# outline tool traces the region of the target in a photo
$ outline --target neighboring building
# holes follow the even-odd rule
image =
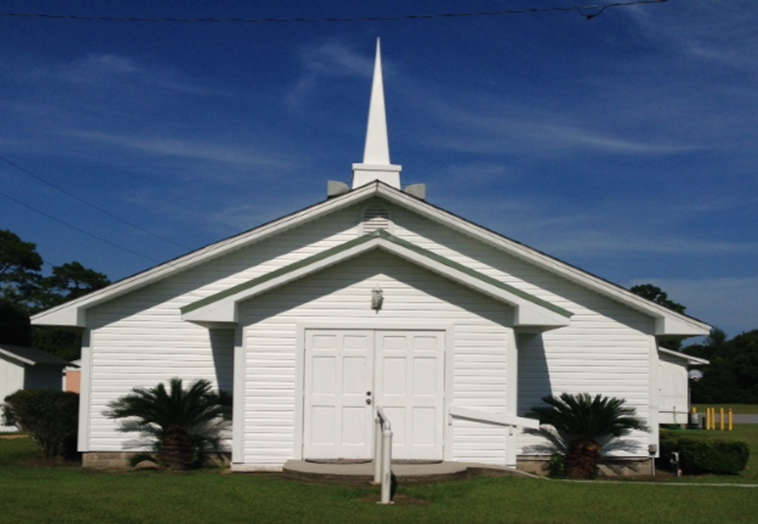
[[[682,353],[659,347],[659,402],[660,424],[687,425],[689,421],[690,405],[690,374],[689,367],[694,366],[708,365],[710,361]]]
[[[78,360],[71,361],[64,371],[63,380],[63,390],[69,392],[80,393],[81,373],[80,366],[81,368],[81,359],[76,359]]]
[[[61,390],[61,370],[69,363],[64,360],[42,351],[30,348],[0,344],[0,405],[4,402],[5,397],[21,389],[50,389]],[[0,418],[0,432],[16,431],[15,426],[4,426]]]
[[[280,470],[288,459],[370,459],[374,405],[384,407],[395,433],[393,457],[400,459],[461,461],[512,466],[526,462],[539,440],[520,431],[537,424],[522,415],[548,394],[585,392],[623,397],[653,429],[630,435],[631,448],[614,452],[619,458],[647,462],[658,442],[659,374],[658,337],[707,336],[710,326],[655,304],[609,282],[427,203],[423,186],[401,187],[400,167],[390,163],[379,52],[378,48],[363,164],[353,164],[353,185],[330,182],[328,200],[181,257],[35,316],[32,323],[83,330],[79,448],[87,465],[95,466],[145,446],[138,434],[119,432],[120,423],[103,416],[108,403],[137,387],[150,387],[174,377],[209,380],[234,394],[234,417],[230,446],[233,471]]]

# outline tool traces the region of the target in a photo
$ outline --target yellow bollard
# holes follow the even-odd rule
[[[722,406],[722,408],[720,408],[720,430],[723,431],[725,430],[725,410]]]
[[[728,425],[729,431],[733,431],[733,409],[731,408],[730,407],[728,412],[729,420]]]

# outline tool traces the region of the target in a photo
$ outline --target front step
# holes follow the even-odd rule
[[[518,475],[522,473],[509,468],[476,464],[452,462],[441,462],[437,463],[393,463],[392,470],[400,483],[418,483],[439,482],[459,479],[467,477],[471,473],[478,474],[485,470],[490,474],[505,475]],[[318,463],[300,460],[288,460],[283,467],[283,474],[288,477],[303,480],[323,482],[353,483],[358,484],[373,482],[374,468],[373,462],[357,463]]]

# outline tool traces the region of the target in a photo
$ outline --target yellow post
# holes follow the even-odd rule
[[[705,429],[708,430],[710,429],[710,417],[711,413],[710,408],[706,408],[706,414]]]
[[[710,430],[714,429],[714,423],[715,411],[714,413],[715,408],[710,407],[712,408],[708,408],[708,412],[707,429]]]
[[[723,431],[725,430],[725,410],[722,406],[720,409],[720,430]]]
[[[728,412],[729,420],[729,431],[733,431],[733,409],[731,408],[730,407]]]

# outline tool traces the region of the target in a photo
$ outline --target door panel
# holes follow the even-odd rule
[[[373,334],[369,332],[307,330],[306,335],[304,422],[304,457],[318,459],[355,459],[370,458],[372,450],[372,406],[366,404],[367,392],[373,379]]]
[[[392,425],[393,433],[393,457],[398,459],[415,460],[441,460],[443,456],[444,390],[444,332],[438,331],[419,332],[409,331],[376,331],[377,373],[376,403],[382,406]]]
[[[444,391],[444,331],[336,330],[315,330],[306,330],[304,422],[303,458],[320,459],[371,459],[372,451],[374,405],[381,406],[390,420],[393,431],[393,457],[398,459],[441,460],[443,455]]]

